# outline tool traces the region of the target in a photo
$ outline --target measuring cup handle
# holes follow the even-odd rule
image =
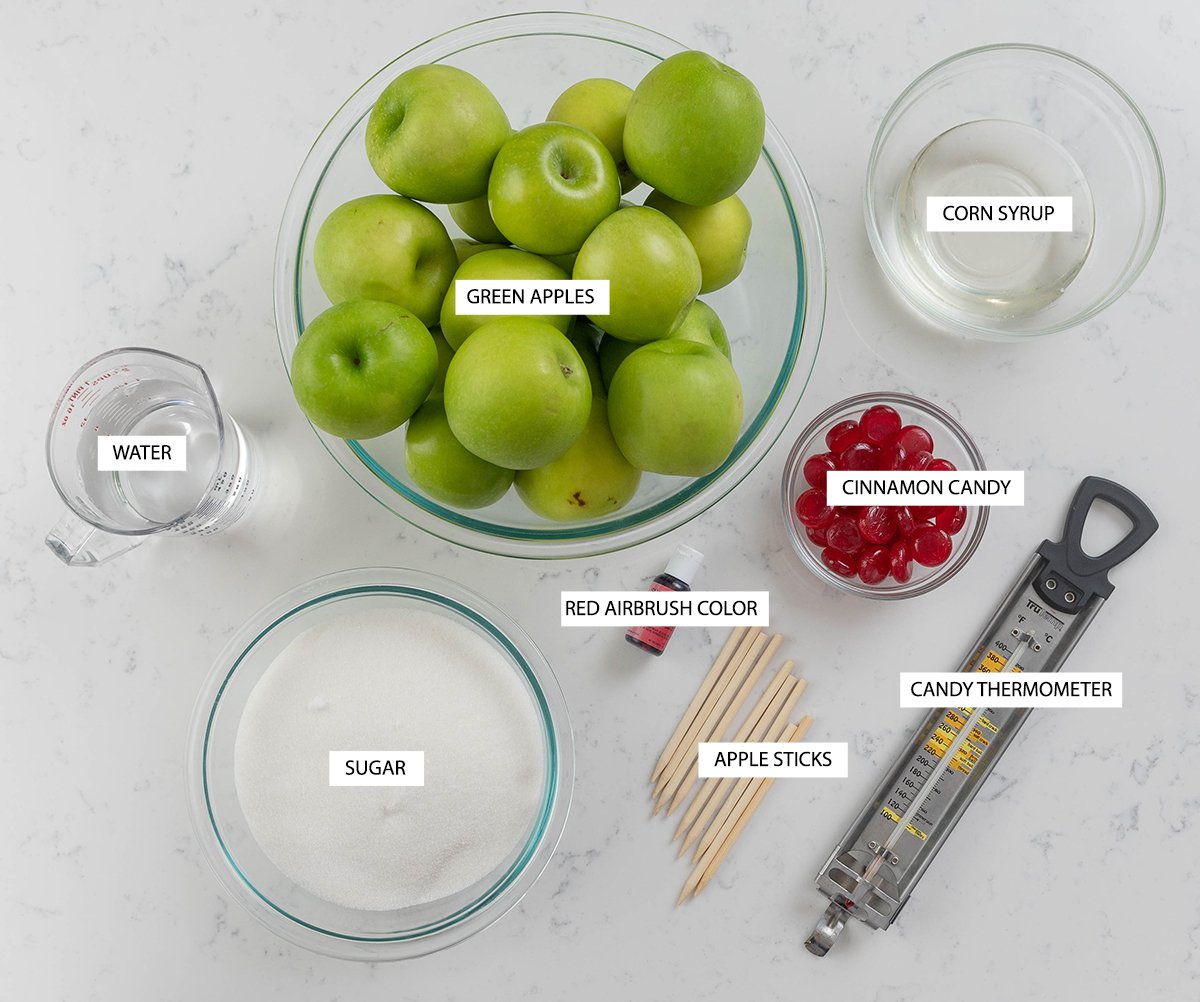
[[[1064,611],[1073,612],[1094,595],[1107,599],[1114,589],[1106,573],[1141,548],[1158,529],[1158,521],[1144,502],[1125,487],[1101,477],[1089,476],[1082,481],[1070,504],[1062,538],[1059,542],[1044,541],[1038,551],[1048,562],[1035,581],[1042,597]],[[1087,555],[1082,546],[1083,529],[1095,501],[1109,502],[1129,518],[1131,525],[1129,532],[1105,552],[1097,556]]]
[[[96,566],[139,546],[144,537],[120,535],[108,533],[85,522],[72,513],[67,512],[47,535],[45,541],[50,550],[68,566]]]

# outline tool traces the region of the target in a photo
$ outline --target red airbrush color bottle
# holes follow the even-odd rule
[[[691,581],[703,562],[703,553],[685,545],[680,545],[664,571],[653,580],[649,591],[691,591]],[[637,626],[629,629],[624,637],[629,643],[655,656],[662,654],[675,630],[674,626]]]

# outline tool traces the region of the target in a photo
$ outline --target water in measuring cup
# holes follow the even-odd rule
[[[96,421],[109,434],[125,435],[184,436],[187,440],[187,465],[185,470],[146,470],[96,471],[95,440],[82,443],[88,454],[80,456],[80,466],[88,483],[88,492],[98,498],[109,498],[108,507],[124,505],[139,518],[160,524],[180,522],[172,527],[175,532],[204,534],[228,527],[243,514],[254,494],[251,449],[239,426],[227,415],[223,415],[225,435],[222,443],[217,416],[207,401],[198,400],[194,388],[167,380],[144,380],[108,395],[97,408]]]
[[[899,240],[911,269],[927,291],[950,306],[990,318],[1015,318],[1032,314],[1057,300],[1084,265],[1094,234],[1094,209],[1087,181],[1070,153],[1048,135],[1031,126],[1004,120],[980,120],[955,127],[937,137],[918,155],[901,183],[897,201]],[[1071,232],[928,232],[926,228],[926,198],[930,196],[1073,197],[1073,228]]]
[[[187,440],[187,469],[178,471],[146,470],[121,471],[115,472],[122,494],[138,515],[155,522],[170,522],[192,511],[199,503],[206,492],[220,454],[219,433],[214,415],[207,410],[184,403],[169,403],[150,412],[134,423],[127,435],[185,436]]]

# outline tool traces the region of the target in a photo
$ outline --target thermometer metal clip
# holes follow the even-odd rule
[[[851,916],[879,930],[888,928],[910,898],[914,888],[1031,711],[1029,707],[935,709],[928,714],[816,877],[816,885],[831,902],[804,945],[811,954],[825,956]],[[1085,477],[1071,502],[1061,542],[1045,541],[971,649],[958,671],[1012,672],[1057,672],[1113,589],[1106,573],[1138,550],[1159,527],[1148,507],[1127,489],[1100,477]],[[1093,558],[1082,549],[1083,528],[1094,501],[1106,501],[1128,516],[1131,526],[1126,535],[1106,552]]]

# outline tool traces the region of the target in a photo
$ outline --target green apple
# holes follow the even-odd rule
[[[681,229],[664,214],[646,207],[631,207],[618,210],[599,224],[579,250],[572,277],[579,280],[609,279],[610,311],[607,315],[589,315],[590,319],[604,331],[622,339],[641,343],[668,337],[679,324],[700,289],[701,271],[696,253]]]
[[[711,205],[735,193],[750,175],[759,159],[765,131],[765,114],[758,91],[746,77],[703,52],[692,51],[675,54],[651,69],[639,84],[629,105],[623,137],[625,157],[636,176],[675,200],[693,205]]]
[[[481,243],[462,238],[453,238],[453,243],[459,266],[469,258],[484,251],[504,248],[509,246],[505,243]]]
[[[606,78],[590,78],[571,85],[556,99],[547,116],[547,121],[564,123],[580,127],[592,133],[602,142],[611,155],[618,170],[622,193],[630,191],[641,182],[626,164],[623,148],[623,135],[627,110],[634,91],[625,84]]]
[[[415,484],[433,499],[463,509],[480,508],[494,503],[507,492],[513,481],[514,471],[495,466],[471,453],[454,437],[446,417],[443,398],[435,393],[424,403],[409,420],[405,441],[405,464]]]
[[[366,152],[373,170],[389,188],[410,198],[433,203],[460,203],[484,195],[494,158],[512,132],[505,112],[485,85],[466,71],[445,65],[421,65],[403,72],[384,89],[371,110],[366,129]]]
[[[578,252],[576,251],[567,254],[555,255],[545,255],[545,259],[561,268],[569,275],[571,274]]]
[[[477,241],[507,246],[508,241],[496,226],[490,215],[486,194],[469,201],[451,204],[449,208],[449,213],[456,224],[470,237]]]
[[[679,202],[656,190],[647,197],[645,204],[662,212],[678,224],[695,249],[700,262],[702,275],[701,294],[726,286],[738,276],[744,267],[751,228],[751,217],[745,205],[735,194],[708,206],[695,206]]]
[[[593,397],[606,395],[606,384],[602,376],[602,372],[597,350],[597,345],[600,338],[600,332],[586,321],[581,320],[572,326],[567,335],[583,362],[592,384]]]
[[[356,198],[334,209],[320,226],[314,244],[314,266],[322,288],[333,304],[361,298],[394,303],[413,312],[425,325],[437,324],[440,307],[458,264],[454,246],[441,221],[428,208],[399,195],[379,194]]]
[[[513,470],[530,469],[545,465],[564,454],[585,429],[592,399],[590,381],[578,352],[558,329],[538,319],[505,317],[483,326],[456,351],[445,380],[445,409],[453,434],[469,451],[495,465]]]
[[[742,428],[743,400],[740,384],[730,362],[713,346],[687,340],[672,339],[642,346],[625,359],[614,375],[608,397],[610,423],[615,440],[626,458],[637,468],[647,472],[695,477],[714,472],[729,455]]]
[[[594,395],[588,420],[583,432],[564,455],[539,468],[519,471],[515,478],[517,493],[531,510],[544,517],[558,521],[572,521],[597,518],[619,510],[635,495],[642,473],[626,460],[614,441],[608,422],[606,400]]]
[[[444,389],[445,375],[455,350],[450,346],[440,328],[433,328],[429,331],[434,341],[438,359],[437,370],[433,384],[430,390],[430,396],[443,394]]]
[[[672,339],[692,340],[704,344],[710,344],[718,348],[725,357],[731,360],[731,349],[725,328],[716,312],[707,304],[697,299],[689,309],[683,321],[673,334]]]
[[[358,300],[333,306],[316,317],[300,336],[291,363],[291,379],[295,397],[306,417],[319,428],[340,438],[365,439],[385,434],[407,421],[429,394],[438,368],[438,351],[426,326],[411,312],[390,302]]]
[[[499,318],[495,315],[459,313],[456,281],[461,280],[566,280],[569,276],[565,271],[537,255],[512,248],[501,248],[474,254],[458,268],[441,308],[441,328],[450,346],[457,350],[476,329]],[[572,320],[571,315],[546,315],[537,318],[563,332],[567,330]]]
[[[595,135],[575,126],[552,122],[533,125],[515,134],[497,153],[488,184],[488,204],[495,224],[509,242],[536,254],[559,255],[577,251],[598,223],[617,209],[620,199],[620,185],[613,157]]]
[[[622,340],[606,333],[600,341],[597,351],[603,384],[607,393],[611,385],[613,377],[621,364],[627,357],[642,346],[641,344]]]
[[[697,299],[692,304],[685,315],[684,319],[671,335],[671,339],[689,340],[716,346],[728,360],[732,355],[726,331],[716,312],[706,304]],[[605,334],[598,344],[597,352],[603,385],[607,391],[620,364],[642,345],[617,338]]]

